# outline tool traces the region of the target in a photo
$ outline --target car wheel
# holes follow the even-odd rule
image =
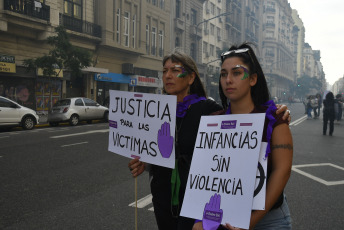
[[[104,117],[105,122],[108,122],[109,118],[109,112],[105,112]]]
[[[70,119],[69,123],[71,124],[69,125],[76,126],[79,122],[79,117],[75,114],[73,114]]]
[[[92,124],[92,120],[87,120],[88,125],[89,124]]]
[[[30,117],[25,117],[22,122],[22,128],[26,130],[30,130],[34,128],[35,124],[35,122],[34,118],[33,118],[29,116]]]
[[[55,127],[59,125],[59,123],[57,122],[49,122],[50,126],[51,126]]]

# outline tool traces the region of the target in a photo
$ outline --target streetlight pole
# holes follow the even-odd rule
[[[211,18],[204,20],[200,22],[196,25],[196,50],[198,54],[199,45],[198,42],[199,44],[198,37],[198,27],[202,24],[209,21],[220,17],[223,16],[232,14],[232,12],[225,12]],[[198,60],[198,55],[196,57]],[[197,63],[197,60],[196,61]]]

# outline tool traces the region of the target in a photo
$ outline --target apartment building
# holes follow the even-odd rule
[[[282,99],[286,99],[289,97],[290,87],[293,86],[296,78],[296,68],[295,45],[294,43],[297,39],[298,34],[296,29],[294,29],[294,21],[292,18],[292,10],[287,0],[263,0],[263,14],[262,47],[262,58],[263,70],[266,76],[271,95]]]
[[[220,54],[233,45],[239,45],[245,41],[253,44],[253,48],[259,50],[260,46],[261,27],[262,3],[257,0],[247,0],[243,1],[235,0],[231,1],[227,0],[209,0],[204,2],[203,13],[203,21],[201,22],[203,30],[202,37],[202,61],[206,68],[205,75],[206,75],[205,82],[208,95],[218,101],[218,78],[220,70]]]
[[[27,101],[19,103],[45,113],[55,101],[61,98],[75,96],[83,96],[91,98],[103,103],[107,98],[109,89],[157,93],[161,91],[161,67],[162,58],[170,49],[170,1],[158,0],[148,0],[144,1],[136,0],[36,0],[0,0],[0,64],[4,67],[0,69],[0,88],[4,88],[2,94],[16,99],[16,89],[23,86],[28,88],[29,96]],[[66,29],[73,45],[86,49],[92,54],[92,66],[85,68],[82,77],[76,78],[65,69],[57,78],[43,77],[39,70],[28,73],[23,65],[23,59],[38,57],[48,53],[51,47],[46,43],[46,38],[55,34],[55,28],[62,24]]]

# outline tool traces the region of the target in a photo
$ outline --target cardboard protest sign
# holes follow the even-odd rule
[[[265,210],[266,187],[267,171],[267,157],[265,157],[267,145],[267,142],[262,142],[260,151],[259,155],[258,166],[256,174],[256,180],[254,194],[253,202],[252,206],[252,210]]]
[[[203,116],[200,123],[187,183],[183,204],[180,215],[196,219],[203,220],[203,225],[212,228],[212,226],[228,222],[233,226],[248,229],[250,220],[256,177],[257,167],[259,154],[261,147],[262,136],[265,117],[264,113],[257,114],[241,114],[235,115]]]
[[[176,114],[176,96],[150,94],[110,90],[109,123],[109,141],[108,150],[123,156],[131,158],[140,157],[141,161],[170,168],[174,168],[175,164],[175,153],[174,142]]]

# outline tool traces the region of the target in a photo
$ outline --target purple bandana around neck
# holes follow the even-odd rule
[[[269,101],[261,105],[268,107],[266,111],[266,117],[269,120],[267,128],[267,142],[268,142],[266,150],[265,158],[267,158],[269,154],[270,152],[271,154],[270,144],[271,146],[271,139],[273,128],[274,123],[275,125],[276,120],[274,116],[275,111],[276,113],[277,108],[273,100],[269,100]],[[226,112],[226,114],[231,114],[230,104],[229,102],[228,108]]]
[[[177,107],[176,116],[180,118],[184,117],[186,113],[189,106],[193,104],[206,99],[205,97],[200,97],[196,94],[191,94],[193,95],[186,95],[188,96],[184,97],[183,102],[179,102],[177,103]]]

